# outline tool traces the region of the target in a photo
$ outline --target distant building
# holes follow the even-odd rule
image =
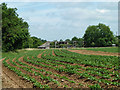
[[[46,47],[42,46],[38,46],[38,49],[46,49]]]
[[[55,48],[67,48],[68,44],[68,42],[66,41],[58,41],[56,42],[55,43]]]
[[[68,42],[66,41],[60,41],[56,43],[60,44],[68,44]]]
[[[40,46],[38,46],[38,49],[49,49],[50,47],[50,41],[47,41],[47,42]]]

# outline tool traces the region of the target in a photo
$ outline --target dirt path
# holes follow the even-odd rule
[[[17,78],[15,74],[13,76],[13,72],[12,72],[3,66],[2,69],[3,69],[2,78],[2,88],[24,88],[24,87],[19,85],[17,81],[19,78]],[[13,79],[13,77],[14,77],[14,78]]]
[[[22,79],[23,78],[16,75],[18,74],[15,74],[15,73],[11,71],[3,65],[2,66],[2,88],[32,88],[32,84],[31,83],[26,81]],[[9,63],[9,60],[7,60],[7,63]]]
[[[96,51],[84,50],[67,50],[69,51],[78,53],[82,54],[91,55],[97,55],[108,56],[119,56],[120,54],[118,55],[118,53],[105,52],[100,51]]]
[[[22,88],[18,86],[20,85],[17,85],[15,81],[11,78],[9,77],[11,76],[7,75],[8,74],[4,71],[3,70],[2,77],[2,88]]]

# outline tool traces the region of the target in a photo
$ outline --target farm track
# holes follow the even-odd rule
[[[69,51],[82,54],[89,55],[96,55],[109,56],[120,56],[120,53],[115,53],[107,52],[97,51],[85,50],[67,50]]]
[[[7,70],[5,70],[6,68],[4,69],[4,67],[3,68],[4,69],[2,74],[2,88],[24,88],[18,85],[18,83],[15,80],[13,80],[13,78],[10,76],[10,74],[8,75],[8,73],[10,73],[10,71],[6,73],[5,71],[7,71]],[[4,70],[5,70],[5,71]]]

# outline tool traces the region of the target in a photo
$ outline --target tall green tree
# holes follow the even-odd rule
[[[12,51],[18,49],[23,48],[24,41],[25,43],[27,39],[28,40],[30,36],[28,30],[29,26],[28,23],[23,20],[24,19],[17,17],[19,16],[16,12],[17,9],[15,8],[8,8],[7,5],[8,4],[2,3],[2,50],[5,51]]]
[[[78,38],[74,36],[72,39],[72,41],[78,41]]]
[[[78,47],[82,47],[83,45],[83,38],[78,38],[74,36],[71,41],[71,43],[76,45]]]
[[[116,36],[115,37],[115,42],[116,46],[120,46],[120,35]]]
[[[79,47],[83,47],[84,43],[84,42],[83,38],[79,38],[78,41],[78,45]]]
[[[33,46],[31,47],[36,48],[46,42],[46,40],[43,40],[34,36],[32,37],[31,38],[33,42]]]
[[[84,37],[83,35],[84,41],[84,45],[87,47],[101,47],[104,46],[102,47],[107,46],[111,46],[115,41],[115,39],[112,30],[111,32],[109,26],[107,26],[104,24],[99,23],[99,24],[95,26],[96,25],[89,26],[85,32]]]
[[[23,44],[23,48],[33,48],[33,40],[30,36]]]
[[[69,42],[70,42],[70,39],[67,39],[64,41]]]
[[[60,39],[61,42],[64,40]]]

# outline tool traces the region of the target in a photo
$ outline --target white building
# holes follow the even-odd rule
[[[37,47],[40,49],[49,49],[50,47],[50,41],[47,41],[47,42],[40,46]]]

